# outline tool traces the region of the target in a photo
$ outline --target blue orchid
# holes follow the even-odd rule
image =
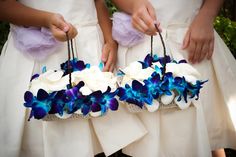
[[[116,90],[115,92],[111,92],[111,88],[109,86],[108,89],[103,93],[100,91],[96,91],[91,94],[90,93],[92,104],[91,108],[92,112],[102,111],[102,115],[107,112],[107,109],[111,109],[112,111],[116,111],[118,109],[119,105],[117,99],[114,97],[117,95],[118,91]]]
[[[187,104],[188,91],[190,83],[189,85],[188,81],[187,83],[184,77],[180,78],[182,77],[176,77],[173,82],[172,85],[173,88],[171,88],[177,92],[179,96],[177,100],[178,101],[180,101],[183,97],[184,99]]]
[[[24,106],[28,108],[31,108],[31,111],[30,116],[28,120],[30,120],[33,116],[36,119],[41,119],[45,117],[49,112],[51,108],[51,101],[50,101],[53,96],[48,94],[47,92],[42,89],[39,89],[39,90],[36,97],[30,92],[29,91],[25,92],[24,96],[24,100],[25,100]]]
[[[69,68],[71,71],[72,72],[77,71],[81,71],[85,69],[85,68],[89,68],[90,66],[90,64],[85,64],[82,60],[78,60],[77,58],[70,60],[69,65],[70,67],[68,68],[68,62],[67,60],[66,62],[61,64],[61,69],[64,70],[64,75],[67,75],[68,74],[68,70]]]
[[[102,115],[107,112],[108,107],[104,104],[106,103],[102,103],[103,99],[103,93],[99,90],[100,91],[96,91],[90,94],[92,104],[91,106],[91,110],[92,112],[96,112],[101,111]]]
[[[165,73],[163,78],[162,78],[160,87],[162,92],[161,94],[172,95],[171,91],[172,91],[173,74],[170,72],[166,73]]]
[[[114,97],[117,95],[118,91],[119,90],[117,90],[113,92],[111,92],[111,88],[109,86],[107,90],[108,91],[105,91],[102,95],[101,99],[101,103],[108,107],[113,111],[116,111],[118,109],[119,105],[119,104],[116,98]]]
[[[157,74],[162,75],[163,72],[163,68],[161,68],[156,65],[155,65],[154,69],[156,73],[159,73]]]
[[[117,94],[120,98],[121,101],[125,101],[129,103],[135,104],[141,108],[143,108],[144,104],[144,103],[151,104],[152,104],[152,100],[153,100],[152,96],[149,91],[147,86],[143,85],[139,82],[137,80],[133,80],[135,81],[132,81],[132,86],[130,87],[127,83],[124,88],[120,87],[119,89],[118,87],[118,94]]]
[[[65,91],[66,99],[65,105],[63,109],[65,111],[69,114],[71,114],[75,112],[79,109],[80,109],[83,102],[83,96],[81,92],[79,92],[79,89],[84,86],[84,82],[82,81],[80,82],[75,86],[69,89],[68,89]]]
[[[171,62],[172,61],[170,57],[171,56],[167,56],[163,57],[155,58],[156,59],[152,61],[155,62],[160,62],[161,65],[164,65],[165,62],[166,64]]]
[[[151,67],[151,66],[153,62],[153,58],[149,53],[145,58],[143,62],[142,61],[138,61],[142,64],[142,69],[146,69],[147,67]]]
[[[51,108],[49,112],[49,114],[57,114],[57,113],[62,116],[63,114],[63,109],[65,105],[65,104],[67,101],[65,93],[65,90],[60,90],[62,91],[54,92],[53,92],[55,96],[51,100],[52,104],[51,102]]]
[[[72,114],[73,113],[79,109],[81,109],[82,112],[84,116],[88,115],[88,114],[90,111],[95,112],[101,111],[102,115],[103,115],[108,111],[106,110],[111,109],[113,111],[117,110],[118,108],[118,102],[115,97],[117,95],[117,91],[113,92],[109,92],[111,91],[110,87],[108,87],[107,91],[103,93],[100,91],[96,91],[90,94],[85,96],[80,93],[79,90],[84,84],[83,82],[80,82],[77,86],[73,88],[66,91],[66,94],[69,100],[66,104],[64,110],[67,110],[68,114]]]
[[[189,93],[191,97],[189,98],[193,98],[196,97],[195,101],[196,100],[198,100],[199,99],[200,89],[203,88],[203,84],[207,82],[208,82],[208,80],[204,81],[198,81],[200,80],[196,81],[196,84],[192,85],[190,84],[188,89],[189,91]]]
[[[187,63],[187,61],[183,59],[184,60],[181,60],[177,63],[179,64],[183,63]]]
[[[158,99],[158,97],[162,94],[163,94],[162,90],[161,89],[161,79],[159,74],[155,72],[146,80],[144,80],[145,85],[148,89],[154,99]]]

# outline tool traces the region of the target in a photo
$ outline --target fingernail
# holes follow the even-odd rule
[[[69,29],[68,25],[67,27],[66,25],[63,29],[64,32],[67,32]]]

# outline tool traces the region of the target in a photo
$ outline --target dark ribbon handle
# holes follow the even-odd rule
[[[160,34],[160,30],[158,28],[157,24],[155,24],[155,27],[158,33],[162,43],[164,53],[163,64],[164,64],[163,69],[163,75],[162,73],[163,77],[162,77],[163,79],[166,71],[166,61],[167,63],[166,59],[166,55],[167,57],[166,52],[166,48],[161,32]],[[151,37],[151,54],[150,52],[152,58],[153,56],[153,34]]]
[[[72,81],[71,76],[72,70],[72,66],[70,62],[71,58],[71,53],[72,55],[73,61],[75,58],[73,44],[73,43],[72,39],[69,39],[68,32],[66,32],[67,45],[68,51],[68,58],[67,67],[67,71],[69,75],[69,84],[71,89],[72,87],[72,83],[71,79]]]

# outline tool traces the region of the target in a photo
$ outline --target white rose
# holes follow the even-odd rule
[[[194,67],[187,63],[182,63],[178,64],[174,63],[168,63],[166,66],[166,72],[172,72],[173,74],[173,76],[183,77],[183,76],[185,77],[187,81],[193,82],[200,78],[201,76],[200,74]]]
[[[171,90],[171,95],[162,95],[161,97],[161,101],[163,105],[169,105],[173,100],[175,96],[174,92],[172,91]]]
[[[179,108],[183,110],[188,108],[191,104],[192,100],[191,99],[187,97],[187,104],[185,101],[183,97],[182,98],[180,101],[177,101],[179,96],[177,96],[174,100],[174,101],[178,106]]]
[[[58,91],[64,89],[66,89],[66,85],[69,83],[69,79],[68,75],[63,77],[63,71],[58,71],[48,70],[48,71],[42,74],[37,78],[33,80],[32,81],[30,87],[30,91],[35,95],[37,95],[38,90],[41,89],[42,89],[49,93],[54,91]]]
[[[62,116],[57,113],[56,115],[55,113],[55,116],[61,119],[67,119],[71,117],[72,115],[73,114],[69,114],[65,112],[64,111]]]
[[[36,96],[39,89],[42,89],[46,91],[46,92],[50,92],[49,91],[47,84],[46,85],[43,81],[42,83],[39,79],[36,79],[32,80],[29,90],[34,94],[32,95],[35,95]]]
[[[83,81],[88,88],[93,91],[102,90],[100,91],[105,92],[107,89],[109,85],[113,91],[115,90],[117,86],[116,83],[117,82],[116,78],[115,78],[113,73],[109,72],[102,72],[97,66],[93,66],[88,69],[86,69],[82,71],[76,75],[75,76],[75,80],[79,81]]]
[[[86,86],[84,86],[80,88],[80,92],[84,95],[89,95],[93,92]]]
[[[149,112],[153,112],[157,111],[160,105],[158,101],[154,99],[152,104],[151,105],[145,104],[145,106]]]
[[[123,77],[120,85],[123,87],[126,85],[124,84],[127,84],[131,86],[133,79],[125,75]]]
[[[140,80],[138,81],[142,81],[150,77],[151,77],[152,73],[156,71],[152,68],[148,67],[149,68],[144,69],[143,68],[140,72],[136,74],[135,79]]]
[[[141,63],[136,61],[137,62],[134,62],[130,63],[128,67],[127,67],[122,70],[125,74],[126,75],[132,78],[135,78],[138,73],[142,70],[142,64]]]
[[[122,71],[126,74],[123,77],[122,81],[121,82],[121,86],[125,86],[125,84],[127,84],[131,85],[133,80],[136,80],[143,84],[144,84],[143,81],[144,80],[150,77],[155,70],[154,69],[150,67],[143,69],[142,68],[142,64],[139,62],[132,62],[130,65],[123,70]]]
[[[94,117],[98,117],[102,115],[102,112],[100,111],[96,111],[98,112],[91,112],[90,113],[89,112],[90,116]]]

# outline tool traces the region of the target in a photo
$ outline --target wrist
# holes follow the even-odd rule
[[[207,20],[213,23],[215,19],[218,14],[220,8],[218,8],[214,6],[211,5],[213,4],[208,4],[208,3],[204,5],[203,6],[200,10],[199,15],[200,16],[206,20]]]
[[[201,21],[210,26],[214,26],[213,25],[215,19],[215,16],[213,15],[208,14],[207,10],[206,12],[204,11],[201,12],[199,12],[199,13],[196,17],[196,19],[199,19],[196,21]]]
[[[115,40],[111,39],[107,40],[105,40],[105,44],[116,44],[117,46],[117,42]]]
[[[218,14],[211,12],[213,11],[206,10],[202,10],[202,12],[200,12],[199,16],[200,16],[204,19],[212,23],[214,22],[215,18],[217,15]]]
[[[131,10],[131,14],[132,14],[141,7],[141,6],[146,5],[147,1],[148,0],[136,0],[134,4],[133,2],[133,6],[131,7],[132,9]],[[143,3],[144,2],[146,3]]]

